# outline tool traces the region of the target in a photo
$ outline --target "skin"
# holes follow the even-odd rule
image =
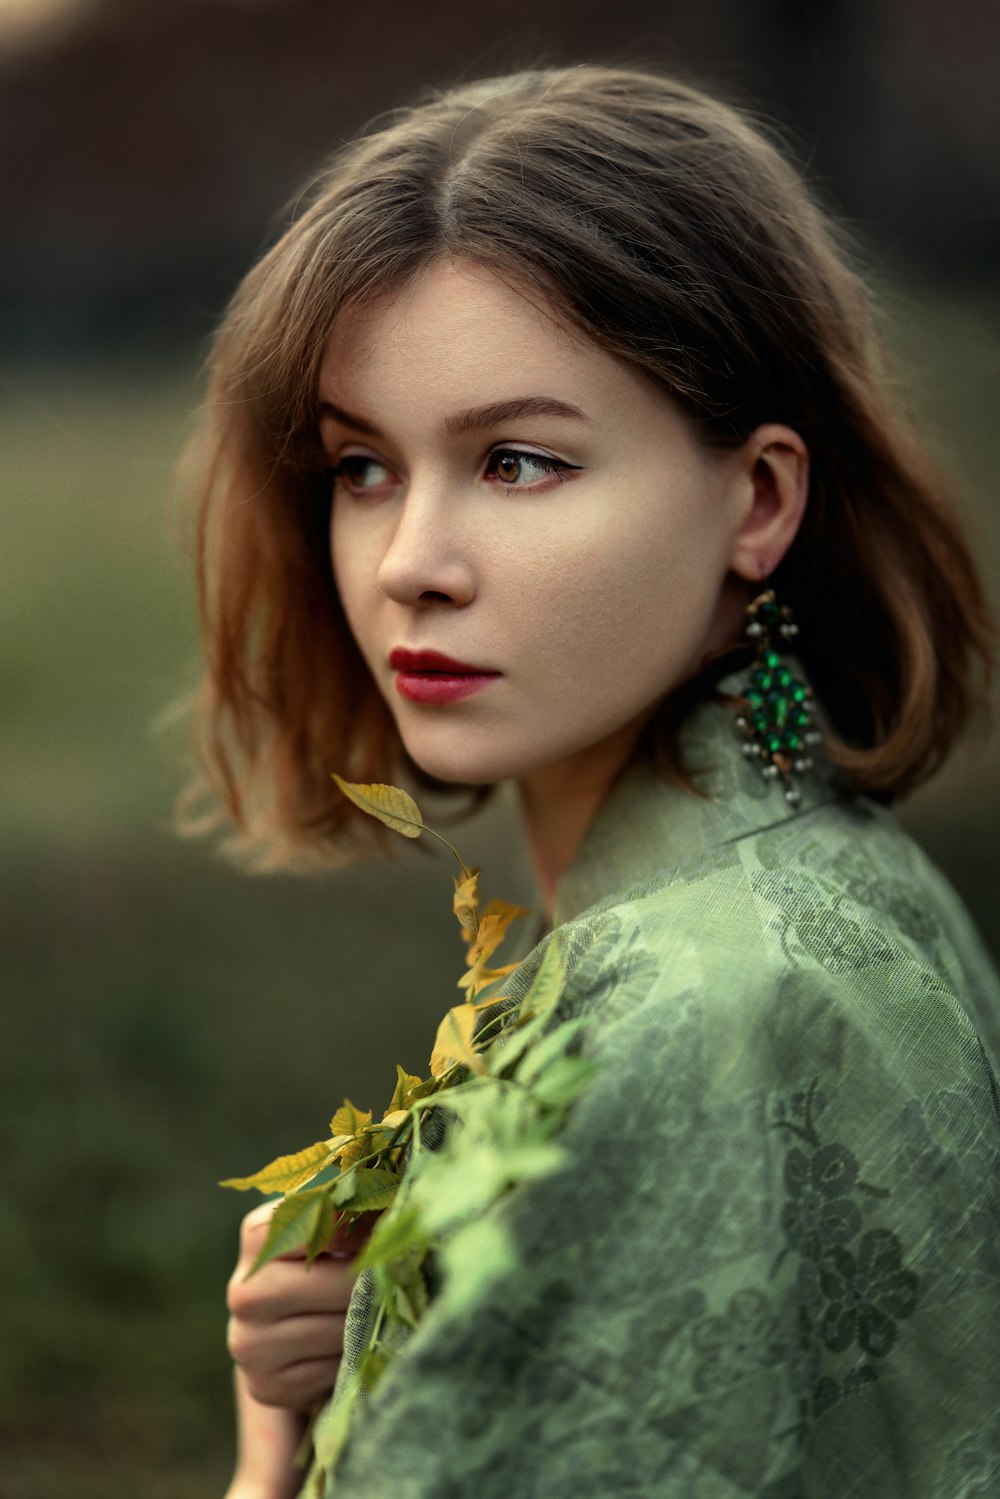
[[[439,779],[473,783],[515,778],[519,787],[527,845],[547,909],[590,822],[663,695],[695,671],[705,655],[739,639],[745,606],[788,549],[802,518],[808,486],[808,454],[799,434],[779,424],[762,425],[734,452],[711,452],[664,393],[568,326],[556,311],[472,261],[433,262],[408,285],[339,320],[330,335],[321,372],[322,429],[336,477],[330,541],[334,572],[351,629],[414,762]],[[236,1365],[240,1457],[228,1499],[283,1499],[297,1491],[292,1465],[308,1409],[330,1391],[340,1355],[350,1280],[344,1259],[276,1261],[246,1283],[242,1278],[266,1229],[267,1204],[245,1219],[239,1266],[230,1285],[230,1345]],[[484,691],[445,706],[411,702],[399,694],[388,654],[397,647],[434,650],[501,675]],[[483,414],[487,407],[540,395],[583,413]]]
[[[666,394],[568,326],[556,313],[472,261],[438,260],[403,289],[339,320],[329,340],[320,378],[324,436],[338,476],[332,509],[331,548],[335,576],[351,629],[415,763],[439,779],[483,784],[514,777],[520,785],[528,845],[547,904],[596,809],[663,694],[696,670],[706,653],[738,638],[749,579],[758,580],[776,565],[794,536],[805,501],[808,459],[799,435],[779,425],[761,426],[737,453],[708,450]],[[485,692],[444,706],[410,702],[398,693],[388,655],[395,648],[431,649],[502,674]],[[554,398],[582,414],[491,418],[467,430],[453,430],[460,414],[527,396]]]
[[[310,1411],[333,1387],[342,1353],[345,1315],[353,1284],[350,1265],[367,1238],[371,1226],[363,1220],[349,1231],[340,1230],[308,1269],[302,1252],[276,1259],[248,1279],[247,1274],[263,1244],[276,1201],[268,1201],[246,1214],[241,1226],[239,1257],[226,1292],[229,1310],[228,1347],[234,1361],[234,1391],[237,1419],[237,1467],[225,1499],[292,1499],[301,1486],[301,1472],[294,1467],[294,1459],[305,1432]]]

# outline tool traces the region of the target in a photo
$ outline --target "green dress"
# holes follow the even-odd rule
[[[585,1016],[584,1051],[601,1064],[563,1128],[573,1168],[516,1189],[501,1204],[521,1265],[461,1318],[433,1304],[357,1417],[332,1479],[306,1488],[339,1499],[965,1499],[1000,1495],[1000,1099],[988,1052],[1000,1012],[1000,984],[961,901],[892,816],[822,764],[806,776],[797,809],[742,756],[730,709],[704,701],[684,721],[684,753],[710,800],[664,784],[646,763],[630,767],[601,811],[560,891],[555,928],[506,983],[507,994],[523,995],[549,940],[558,940],[569,975],[559,1016]],[[362,1275],[349,1310],[342,1382],[367,1341],[372,1287]],[[720,685],[738,693],[746,680],[736,673]]]

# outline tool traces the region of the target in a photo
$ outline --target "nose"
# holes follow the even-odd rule
[[[461,606],[470,603],[476,592],[476,575],[468,537],[463,535],[457,503],[441,485],[421,484],[419,489],[412,481],[377,570],[377,582],[381,591],[394,601],[411,606],[439,602]]]

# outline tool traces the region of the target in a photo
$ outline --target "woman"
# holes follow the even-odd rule
[[[245,279],[219,335],[202,438],[203,596],[208,665],[199,718],[206,775],[247,848],[271,864],[345,857],[372,832],[330,777],[482,788],[513,777],[551,931],[501,991],[516,1000],[556,940],[568,975],[558,1016],[583,1018],[582,1051],[599,1065],[561,1138],[574,1168],[517,1188],[502,1205],[519,1266],[459,1318],[431,1309],[363,1411],[334,1470],[313,1472],[306,1492],[363,1495],[944,1496],[1000,1489],[1000,1136],[995,1075],[980,1037],[1000,1012],[997,979],[958,899],[886,810],[939,766],[974,707],[991,630],[971,556],[921,447],[894,410],[866,295],[801,180],[747,118],[698,92],[649,74],[581,66],[462,87],[404,114],[339,154],[288,233]],[[230,1296],[242,1444],[231,1496],[292,1494],[303,1415],[334,1383],[349,1283],[344,1242],[312,1268],[285,1258],[245,1281],[268,1209],[250,1215]],[[347,1316],[345,1367],[364,1343],[369,1301],[362,1276]]]

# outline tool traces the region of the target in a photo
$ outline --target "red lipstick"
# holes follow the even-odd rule
[[[396,672],[396,687],[401,696],[415,702],[433,705],[445,705],[483,690],[500,677],[501,673],[458,661],[441,653],[430,650],[413,651],[396,647],[389,656],[389,664]]]

